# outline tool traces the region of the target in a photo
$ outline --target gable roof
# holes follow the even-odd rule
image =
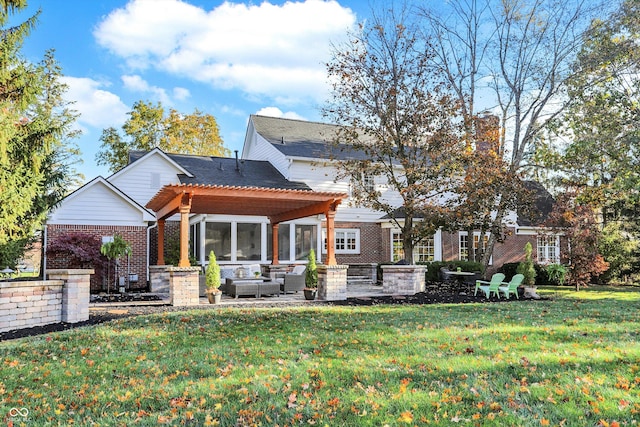
[[[261,188],[293,190],[312,190],[305,183],[287,180],[269,161],[261,161],[230,158],[175,154],[166,154],[171,160],[189,172],[189,175],[180,174],[179,179],[182,184]]]
[[[163,158],[169,163],[171,164],[183,174],[190,175],[190,173],[180,165],[173,160],[170,156],[159,148],[156,147],[149,151],[129,151],[129,163],[123,168],[116,172],[107,179],[112,180],[116,178],[130,168],[132,164],[138,161],[146,159],[155,155],[159,156]]]
[[[341,127],[337,125],[291,119],[280,118],[256,115],[251,115],[250,119],[253,123],[256,132],[287,157],[295,157],[344,160],[366,159],[365,154],[345,144],[333,144]]]
[[[111,204],[109,201],[105,201],[105,196],[111,195],[121,206],[126,207],[134,212],[138,212],[140,216],[140,221],[156,221],[155,215],[127,195],[110,182],[101,176],[98,176],[66,196],[56,208],[50,213],[48,222],[54,223],[56,222],[73,220],[70,218],[60,218],[65,216],[69,217],[69,212],[73,213],[74,221],[79,217],[86,216],[86,210],[73,205],[77,203],[86,208],[90,208],[95,210],[91,219],[103,222],[109,219],[113,220],[114,210],[105,209],[96,205],[96,194],[100,193],[97,200],[108,204],[116,210],[118,205]],[[100,214],[104,214],[104,218],[97,218]],[[103,188],[104,190],[97,191],[99,188]]]

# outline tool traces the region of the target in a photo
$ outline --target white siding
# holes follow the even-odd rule
[[[270,143],[261,136],[254,132],[248,133],[248,141],[245,141],[245,150],[243,150],[243,158],[253,160],[269,161],[285,178],[290,179],[289,174],[289,162],[285,156]]]
[[[51,224],[110,225],[126,225],[135,226],[146,225],[142,211],[131,204],[100,181],[83,191],[73,194],[64,200],[61,205],[52,212],[47,222]]]
[[[350,189],[347,179],[339,182],[335,182],[337,172],[336,168],[328,163],[315,162],[299,160],[293,161],[290,169],[291,173],[291,180],[304,182],[315,191],[328,192],[343,192],[348,194]],[[339,205],[336,218],[336,221],[374,222],[384,215],[384,213],[356,206],[354,206],[350,200],[346,199]],[[384,191],[383,187],[383,197],[390,201],[395,205],[400,206],[401,202],[398,193],[390,190]]]
[[[129,165],[118,174],[109,179],[110,182],[142,206],[144,206],[164,185],[180,183],[177,174],[181,171],[159,154],[156,154],[139,160]]]

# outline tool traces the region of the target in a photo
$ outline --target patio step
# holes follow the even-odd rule
[[[347,284],[373,284],[373,283],[372,279],[366,276],[347,276]]]

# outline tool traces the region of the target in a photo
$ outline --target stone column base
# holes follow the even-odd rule
[[[199,305],[199,273],[202,269],[199,267],[170,267],[167,269],[170,276],[170,286],[170,303],[174,306],[195,306]]]
[[[425,277],[426,267],[417,265],[382,265],[383,275],[383,293],[402,295],[412,295],[425,290]]]
[[[347,265],[317,265],[318,279],[318,292],[317,296],[318,300],[330,301],[345,300],[347,299]]]
[[[89,320],[90,282],[90,276],[95,273],[93,269],[59,269],[57,270],[47,270],[46,274],[50,280],[62,280],[64,284],[62,291],[62,299],[61,322],[74,323]]]

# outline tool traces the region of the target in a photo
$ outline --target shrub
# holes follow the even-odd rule
[[[207,266],[205,274],[205,279],[206,287],[210,292],[216,293],[220,286],[220,267],[217,261],[215,254],[212,249],[209,254],[209,262]]]
[[[308,255],[308,262],[307,267],[305,271],[305,287],[312,289],[317,288],[318,279],[318,275],[316,261],[315,256],[315,252],[312,248]]]
[[[169,238],[165,243],[165,264],[170,265],[177,266],[179,262],[180,256],[180,240],[178,236],[173,238]],[[189,250],[189,261],[191,266],[195,266],[199,264],[195,257],[191,254],[191,250]]]
[[[559,264],[550,264],[546,266],[545,270],[549,278],[549,280],[554,282],[560,285],[564,285],[567,277],[568,270],[566,266]]]
[[[532,246],[530,242],[527,242],[525,246],[525,261],[520,262],[516,270],[518,274],[523,274],[524,276],[523,284],[526,286],[535,286],[536,280],[536,271],[532,259]]]
[[[108,262],[107,258],[101,254],[102,241],[100,237],[88,233],[70,232],[50,240],[48,245],[47,256],[57,260],[62,263],[68,268],[74,268],[83,269],[94,268],[96,277],[102,277],[107,268]]]

